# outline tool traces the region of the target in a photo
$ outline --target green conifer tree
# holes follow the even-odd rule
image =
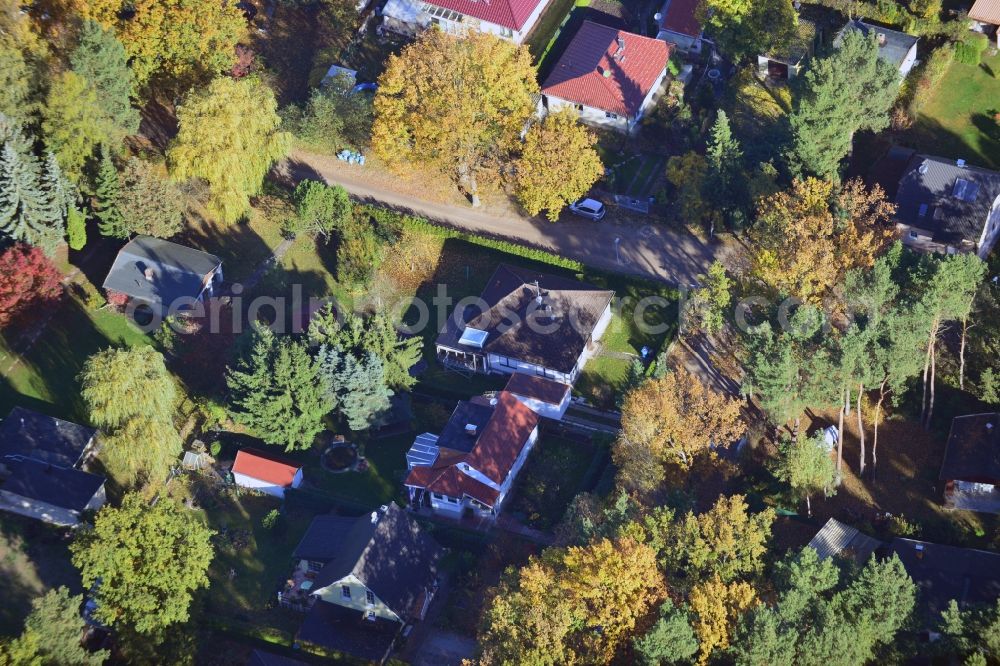
[[[394,393],[387,387],[384,367],[380,359],[374,353],[368,352],[359,358],[331,347],[322,347],[319,358],[330,389],[331,401],[339,413],[344,416],[351,430],[358,431],[365,430],[372,426],[379,416],[391,408],[389,399]]]
[[[120,181],[118,172],[106,148],[102,145],[100,153],[100,159],[96,182],[94,213],[99,221],[98,227],[101,234],[105,236],[120,238],[128,238],[128,231],[117,204],[120,190]]]
[[[289,338],[278,338],[270,329],[260,327],[255,330],[249,353],[228,370],[227,381],[230,392],[230,404],[235,420],[253,430],[268,443],[284,446],[287,451],[310,448],[317,434],[323,430],[323,418],[330,410],[327,384],[318,364],[310,355],[305,345]]]
[[[69,247],[75,251],[82,250],[87,241],[86,228],[86,218],[80,209],[75,206],[71,206],[68,210],[67,217],[67,234]]]

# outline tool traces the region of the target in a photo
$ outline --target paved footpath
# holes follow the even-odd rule
[[[387,189],[384,185],[375,183],[364,167],[348,165],[333,158],[297,151],[278,169],[280,174],[294,181],[320,177],[329,183],[340,184],[356,199],[379,204],[424,217],[436,223],[466,231],[492,236],[541,248],[595,267],[617,272],[637,274],[678,286],[694,284],[698,275],[704,272],[709,264],[723,253],[720,245],[706,243],[687,233],[659,225],[568,219],[555,223],[539,218],[529,218],[513,214],[501,215],[481,209],[429,201]]]

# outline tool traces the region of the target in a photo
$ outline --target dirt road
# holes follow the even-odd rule
[[[613,221],[614,211],[602,222],[566,217],[556,224],[540,218],[529,218],[513,213],[428,200],[393,187],[384,173],[365,167],[346,164],[333,158],[296,151],[279,170],[281,174],[295,181],[307,178],[320,179],[343,186],[355,199],[380,204],[426,218],[436,223],[467,231],[498,237],[548,250],[595,267],[618,272],[642,275],[678,286],[694,284],[714,258],[721,258],[725,251],[722,245],[707,244],[687,233],[654,224]]]

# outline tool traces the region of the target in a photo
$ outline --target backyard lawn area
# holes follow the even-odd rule
[[[68,586],[74,594],[82,591],[79,575],[71,563],[68,547],[69,540],[64,537],[65,531],[26,518],[3,512],[0,516],[0,598],[3,602],[0,606],[0,636],[19,635],[25,618],[30,611],[31,601],[51,589],[60,586]]]
[[[402,486],[403,475],[406,469],[406,451],[412,446],[415,435],[412,431],[379,439],[371,439],[364,448],[368,466],[367,470],[335,473],[326,470],[319,464],[319,451],[315,449],[309,451],[304,470],[305,485],[317,488],[324,494],[348,504],[357,505],[364,511],[394,501],[401,504],[404,500]]]
[[[67,419],[85,420],[77,377],[89,355],[114,345],[132,346],[151,343],[150,339],[122,315],[107,309],[89,310],[75,297],[65,299],[55,306],[58,310],[49,324],[30,350],[11,368],[14,358],[9,349],[16,339],[12,334],[8,340],[0,333],[0,416],[6,415],[14,405],[21,405]]]
[[[1000,52],[991,55],[988,50],[979,66],[971,66],[954,61],[930,100],[926,103],[908,137],[922,152],[952,158],[963,158],[976,165],[995,169],[1000,168],[1000,124],[995,117],[1000,110]]]
[[[562,518],[569,503],[577,493],[593,489],[609,459],[608,448],[588,439],[572,440],[542,433],[516,483],[514,493],[506,510],[536,529],[551,530]]]

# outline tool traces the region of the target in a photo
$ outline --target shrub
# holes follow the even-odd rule
[[[891,516],[888,527],[889,532],[895,536],[902,537],[910,537],[917,536],[921,530],[919,523],[908,520],[904,515],[900,514]]]
[[[974,66],[978,66],[981,60],[982,55],[988,46],[989,40],[987,36],[981,33],[970,33],[963,40],[956,44],[955,51],[955,59],[964,64]]]
[[[909,99],[909,115],[915,119],[922,107],[930,97],[930,93],[938,87],[955,57],[955,47],[947,44],[932,52],[921,69],[919,77],[914,84],[908,84],[906,95]]]
[[[222,449],[222,445],[220,441],[216,440],[211,443],[209,447],[209,452],[213,458],[217,458],[221,453]]]
[[[374,232],[367,228],[355,224],[353,229],[342,238],[337,248],[337,272],[339,280],[349,283],[363,283],[368,281],[384,260],[384,251]]]
[[[271,531],[276,525],[280,517],[280,512],[276,509],[271,509],[262,519],[261,523],[264,528]]]

